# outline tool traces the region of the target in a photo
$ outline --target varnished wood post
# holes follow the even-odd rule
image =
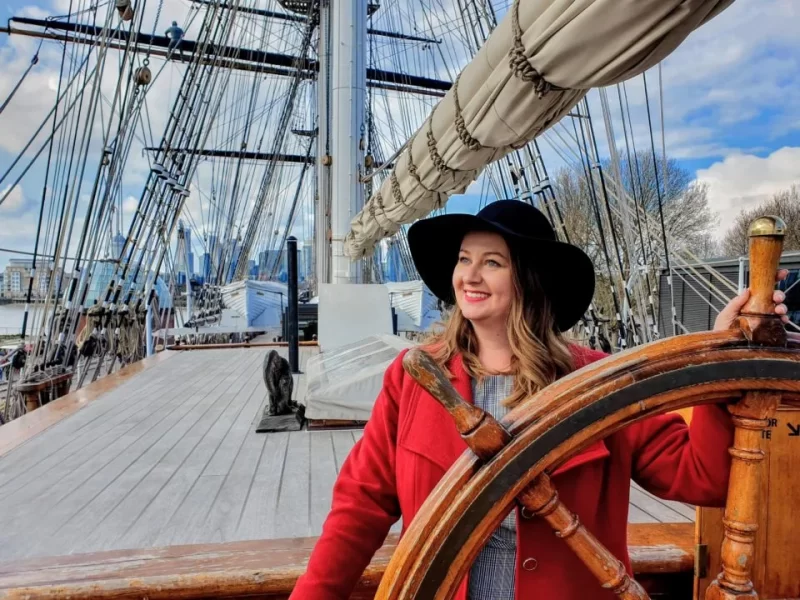
[[[754,343],[777,346],[785,346],[787,338],[785,329],[779,316],[774,313],[775,305],[773,298],[777,271],[782,251],[786,226],[781,218],[774,216],[765,216],[754,220],[749,229],[750,297],[742,309],[740,317],[734,326],[742,329],[748,339]]]
[[[758,514],[760,485],[765,455],[760,443],[762,431],[768,428],[782,397],[778,392],[750,392],[739,402],[730,406],[735,430],[733,447],[729,451],[732,457],[729,488],[723,521],[724,535],[721,547],[721,572],[706,590],[705,600],[737,600],[759,598],[752,581]],[[757,219],[750,226],[750,298],[743,308],[736,324],[752,343],[785,346],[787,342],[787,336],[780,318],[775,313],[773,297],[777,270],[783,245],[785,225],[780,218],[770,216]]]
[[[729,451],[732,456],[729,491],[723,520],[724,534],[721,550],[722,570],[716,580],[711,583],[705,594],[706,600],[737,600],[745,598],[759,598],[751,580],[754,560],[761,478],[765,454],[760,446],[761,432],[768,428],[770,419],[774,414],[780,401],[780,394],[769,392],[751,392],[741,401],[730,407],[735,427],[734,445]]]

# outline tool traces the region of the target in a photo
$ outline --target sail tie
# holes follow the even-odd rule
[[[443,175],[450,174],[455,174],[455,171],[446,165],[444,160],[438,152],[436,145],[437,141],[433,133],[432,125],[434,113],[437,108],[434,108],[431,115],[428,120],[427,143],[430,158],[437,170]]]
[[[485,148],[478,140],[471,136],[466,126],[459,100],[458,91],[459,82],[463,71],[457,76],[453,86],[453,94],[454,106],[456,115],[455,120],[455,124],[457,132],[462,143],[468,148],[473,151],[477,151]]]
[[[514,39],[512,48],[510,51],[510,67],[517,78],[527,82],[533,83],[538,98],[542,98],[551,91],[563,91],[563,89],[553,85],[544,79],[542,75],[531,65],[525,53],[525,48],[522,42],[522,31],[519,20],[519,0],[515,0],[512,9],[512,26],[514,34]]]

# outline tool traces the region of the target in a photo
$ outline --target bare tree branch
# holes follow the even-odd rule
[[[748,230],[752,221],[760,216],[767,215],[775,215],[781,217],[786,223],[787,227],[786,236],[784,240],[784,250],[800,250],[800,187],[795,185],[788,189],[777,193],[770,199],[752,209],[740,211],[733,225],[726,233],[722,243],[722,249],[726,255],[735,256],[748,255]]]

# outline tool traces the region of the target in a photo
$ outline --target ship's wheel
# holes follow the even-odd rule
[[[570,456],[636,420],[659,413],[711,402],[728,402],[735,429],[728,497],[725,512],[721,573],[706,592],[706,600],[738,598],[753,592],[752,580],[760,466],[765,458],[758,441],[780,401],[800,401],[800,336],[789,335],[774,312],[773,293],[785,226],[777,217],[761,217],[750,226],[751,296],[734,328],[728,331],[693,334],[658,341],[598,361],[552,384],[513,410],[501,423],[463,400],[426,353],[416,348],[407,353],[403,367],[449,411],[470,449],[453,465],[424,504],[400,542],[382,580],[376,598],[387,599],[445,600],[452,597],[479,551],[515,503],[546,520],[596,577],[599,584],[625,599],[648,599],[646,591],[626,573],[622,563],[580,524],[579,517],[561,502],[548,474]]]

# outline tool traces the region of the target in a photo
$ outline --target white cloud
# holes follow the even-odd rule
[[[744,209],[749,209],[769,198],[775,193],[800,182],[800,147],[784,147],[763,158],[754,155],[740,154],[730,155],[724,160],[697,172],[697,182],[708,184],[709,207],[720,214],[720,222],[718,232],[721,236],[731,225],[738,213]]]
[[[675,158],[696,159],[722,159],[734,153],[764,153],[763,145],[774,148],[769,142],[799,127],[795,107],[800,104],[800,80],[795,76],[800,69],[800,38],[797,34],[797,24],[800,20],[800,3],[795,0],[737,0],[728,8],[690,36],[662,63],[664,128],[667,153]],[[650,147],[650,133],[642,76],[625,83],[633,127],[633,135],[637,148]],[[658,150],[661,146],[661,93],[657,67],[647,72],[647,82],[653,132]],[[608,94],[617,144],[621,148],[624,143],[617,90],[609,87]],[[605,140],[601,107],[597,91],[591,91],[588,97],[596,131],[603,147]],[[570,131],[573,125],[566,120]]]
[[[9,192],[10,185],[0,191],[0,199],[8,195],[0,206],[0,210],[7,213],[17,211],[25,205],[25,198],[21,186],[17,185]]]
[[[132,196],[127,196],[122,204],[123,216],[130,217],[134,213],[138,206],[139,199]]]

